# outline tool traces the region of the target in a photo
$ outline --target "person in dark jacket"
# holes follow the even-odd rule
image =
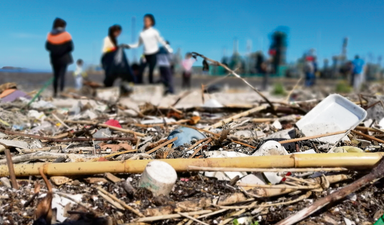
[[[173,61],[173,56],[172,54],[168,52],[166,48],[162,46],[162,47],[159,48],[159,52],[157,54],[157,64],[159,68],[160,71],[161,81],[165,87],[165,90],[164,95],[169,94],[174,94],[173,83],[173,74],[171,68]],[[168,41],[165,42],[169,45],[170,45]]]
[[[65,31],[66,23],[63,19],[57,18],[54,21],[52,31],[48,34],[46,44],[46,48],[50,53],[50,58],[54,76],[53,85],[54,97],[57,97],[58,87],[59,82],[60,84],[60,91],[63,91],[65,86],[65,77],[67,69],[67,66],[73,63],[73,59],[71,53],[74,48],[73,42],[70,34]]]
[[[104,83],[105,87],[112,87],[116,79],[120,77],[123,81],[128,82],[134,82],[135,80],[126,56],[124,52],[125,44],[119,46],[117,42],[117,38],[121,33],[122,29],[120,25],[114,25],[109,28],[108,32],[108,36],[104,38],[102,53],[103,54],[101,60],[102,66],[105,72],[105,76]]]

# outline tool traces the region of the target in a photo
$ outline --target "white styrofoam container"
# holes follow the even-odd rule
[[[367,115],[366,111],[357,105],[345,98],[337,94],[331,94],[316,106],[300,120],[295,124],[301,131],[305,136],[310,136],[317,135],[346,130],[356,127],[360,122],[364,120]],[[326,137],[318,138],[319,141],[330,143],[335,143],[341,139],[345,134],[335,135]]]

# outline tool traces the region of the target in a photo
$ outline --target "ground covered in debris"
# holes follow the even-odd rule
[[[293,90],[279,100],[272,100],[256,90],[252,94],[259,97],[257,101],[235,104],[226,104],[201,90],[185,92],[168,100],[166,106],[148,102],[136,105],[123,103],[119,98],[121,90],[117,88],[105,89],[95,85],[86,86],[86,93],[68,92],[63,95],[61,101],[71,102],[70,107],[58,103],[57,99],[34,97],[36,93],[15,92],[17,84],[0,85],[0,93],[6,93],[1,102],[0,117],[0,224],[7,224],[90,224],[313,224],[373,224],[384,215],[383,192],[383,154],[384,133],[382,97],[375,94],[383,91],[379,85],[371,84],[366,94],[338,95],[320,91],[316,94],[310,90]],[[185,107],[178,107],[181,100],[196,94],[203,103]],[[134,93],[128,98],[135,99]],[[320,210],[312,210],[313,205]]]

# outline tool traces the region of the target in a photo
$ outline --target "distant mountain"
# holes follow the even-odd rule
[[[6,66],[2,67],[2,69],[7,70],[25,70],[28,68],[15,67],[9,66]]]

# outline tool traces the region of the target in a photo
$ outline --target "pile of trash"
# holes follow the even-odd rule
[[[204,105],[185,108],[176,107],[185,94],[169,107],[161,107],[148,103],[136,107],[120,104],[114,89],[98,91],[99,95],[78,99],[67,93],[67,101],[75,103],[70,107],[58,106],[48,99],[34,98],[36,93],[25,93],[17,90],[15,83],[0,86],[1,99],[0,120],[0,202],[0,224],[232,224],[371,224],[384,219],[383,181],[379,179],[384,176],[383,148],[384,138],[384,114],[382,98],[369,96],[354,102],[338,94],[332,94],[321,100],[278,102],[262,102],[251,105],[224,105],[214,99],[207,100]]]

